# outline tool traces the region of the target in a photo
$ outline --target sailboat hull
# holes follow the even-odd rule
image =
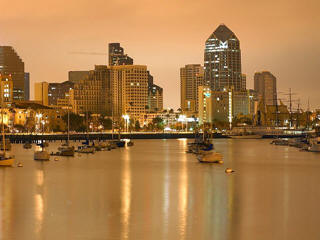
[[[10,158],[6,159],[0,159],[0,166],[12,166],[14,163],[14,158]]]
[[[43,161],[49,161],[50,159],[50,154],[46,151],[36,151],[34,154],[34,160]]]

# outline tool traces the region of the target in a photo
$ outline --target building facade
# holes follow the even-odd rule
[[[132,119],[139,120],[141,125],[143,124],[143,119],[144,115],[147,111],[148,105],[148,76],[147,67],[143,65],[122,65],[118,66],[111,66],[110,68],[111,72],[110,75],[112,87],[112,110],[113,116],[119,120],[124,115],[128,115]]]
[[[64,81],[66,82],[58,83],[49,83],[48,88],[48,104],[51,105],[58,105],[58,100],[61,99],[65,99],[67,94],[69,94],[69,91],[74,88],[74,83],[70,81]]]
[[[25,76],[24,81],[24,87],[25,99],[23,100],[28,101],[30,100],[30,73],[28,72],[26,72],[24,76]]]
[[[49,102],[48,100],[49,98],[48,93],[49,83],[45,82],[38,82],[36,83],[35,84],[34,93],[35,97],[35,101],[43,105],[48,106]]]
[[[8,107],[12,104],[13,100],[13,83],[11,75],[8,75],[0,74],[0,95],[1,107]]]
[[[257,93],[259,97],[263,100],[266,105],[277,105],[277,95],[276,78],[273,74],[268,71],[263,71],[261,72],[256,72],[254,76],[254,89]]]
[[[0,73],[7,75],[11,75],[12,76],[13,86],[13,97],[14,101],[18,101],[25,100],[25,80],[24,63],[17,53],[16,52],[11,46],[0,46]]]
[[[163,109],[163,88],[160,87],[160,86],[153,84],[152,85],[148,87],[148,108],[149,112],[155,112],[162,111]]]
[[[82,80],[84,80],[88,78],[89,72],[90,71],[69,71],[68,74],[68,81],[75,83],[79,83]]]
[[[181,97],[180,106],[183,112],[198,112],[198,87],[203,85],[203,77],[204,75],[203,68],[204,67],[199,64],[189,64],[182,68],[180,68],[180,91]]]
[[[210,86],[213,91],[221,91],[232,88],[236,91],[240,91],[242,84],[241,60],[240,41],[232,31],[226,26],[222,24],[215,30],[207,40],[205,44],[204,63],[204,67],[205,71],[204,76],[204,81],[206,85]]]

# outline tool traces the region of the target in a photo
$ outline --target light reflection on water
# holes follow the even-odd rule
[[[178,239],[185,240],[194,239],[245,240],[294,239],[320,239],[318,228],[320,189],[317,185],[320,181],[320,154],[301,152],[293,148],[269,145],[269,140],[242,140],[220,139],[215,140],[216,150],[222,153],[225,161],[223,165],[199,164],[194,156],[186,153],[187,139],[178,140],[136,140],[134,147],[114,150],[110,152],[98,152],[93,155],[84,155],[42,163],[33,160],[33,151],[24,149],[14,144],[13,149],[17,159],[23,163],[24,168],[0,168],[0,239]],[[224,173],[225,167],[231,167],[237,171],[230,175]],[[58,144],[51,144],[50,151],[55,151]]]

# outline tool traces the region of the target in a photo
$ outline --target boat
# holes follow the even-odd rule
[[[2,150],[10,151],[11,149],[11,143],[9,139],[6,139],[0,143],[0,150],[1,150],[4,151]]]
[[[130,141],[127,142],[127,146],[129,147],[134,145],[134,142],[130,140]]]
[[[25,144],[24,142],[23,148],[26,149],[31,149],[32,148],[32,144],[30,142],[26,142]]]
[[[93,153],[95,152],[95,148],[94,146],[84,145],[82,146],[78,146],[78,148],[77,152],[80,153],[86,153],[90,154],[88,153]]]
[[[3,118],[3,110],[2,106],[1,106],[2,128],[2,140],[1,144],[2,148],[1,150],[3,150],[1,154],[0,152],[0,166],[13,166],[14,162],[15,159],[13,155],[11,155],[5,151],[9,150],[9,149],[6,145],[8,139],[5,139],[4,127]],[[11,148],[11,143],[10,145],[10,150]]]
[[[62,146],[60,147],[59,148],[59,152],[60,150],[59,155],[62,156],[72,156],[73,158],[75,150],[74,146]]]
[[[264,136],[261,135],[251,134],[245,134],[241,135],[231,135],[229,136],[233,139],[260,139]]]
[[[43,161],[49,161],[50,159],[50,154],[43,148],[45,147],[40,147],[40,149],[35,151],[34,154],[34,160]]]
[[[201,151],[197,156],[198,161],[202,163],[223,163],[223,155],[220,153],[213,151]]]
[[[314,152],[320,152],[320,137],[318,137],[316,138],[310,139],[309,143],[310,142],[308,149],[307,147],[307,151]]]
[[[74,155],[75,150],[74,146],[70,146],[69,144],[70,140],[69,127],[70,129],[70,122],[69,109],[69,105],[68,107],[68,118],[67,135],[67,139],[66,143],[64,143],[58,148],[59,152],[56,153],[57,155],[62,156],[68,156],[73,157]]]

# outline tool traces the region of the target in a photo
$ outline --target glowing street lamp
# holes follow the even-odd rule
[[[126,114],[122,116],[124,118],[125,122],[126,126],[125,124],[126,128],[126,132],[128,132],[128,126],[130,118],[129,115]]]

